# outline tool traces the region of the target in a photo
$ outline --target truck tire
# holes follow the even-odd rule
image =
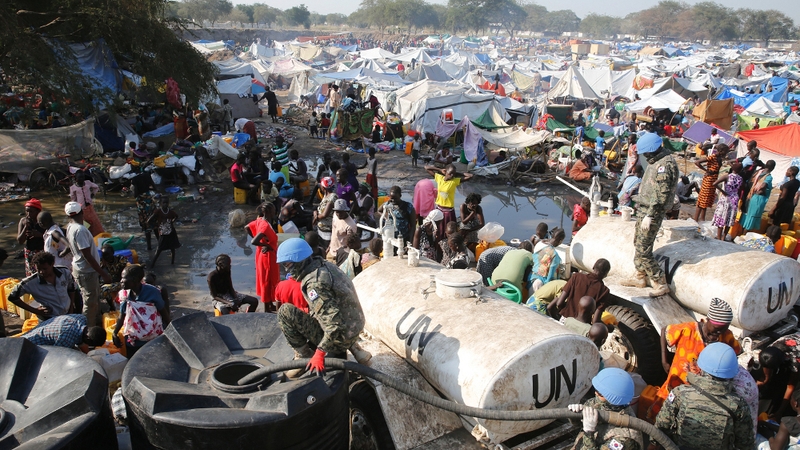
[[[618,305],[612,305],[607,307],[606,311],[616,317],[618,325],[614,332],[610,334],[603,348],[613,351],[625,359],[632,368],[643,377],[644,381],[651,385],[661,386],[666,378],[661,362],[660,337],[650,322],[630,308]]]
[[[362,380],[354,383],[350,386],[350,421],[351,431],[350,450],[395,450],[394,444],[375,392],[370,384]]]

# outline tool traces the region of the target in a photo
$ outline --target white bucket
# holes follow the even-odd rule
[[[417,267],[419,266],[419,262],[420,252],[419,250],[412,247],[407,248],[408,258],[408,266],[413,267]]]
[[[626,207],[620,207],[619,210],[620,210],[623,221],[629,221],[632,219],[632,215],[633,209],[625,206]]]

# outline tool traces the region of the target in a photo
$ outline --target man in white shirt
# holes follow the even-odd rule
[[[53,220],[49,212],[43,211],[38,214],[37,219],[39,226],[46,230],[44,234],[44,250],[54,256],[55,266],[62,266],[68,268],[71,273],[72,269],[72,261],[73,257],[63,231]]]
[[[111,283],[112,279],[108,272],[100,267],[98,259],[98,252],[93,237],[89,231],[83,224],[83,213],[81,204],[76,202],[70,202],[65,205],[65,213],[70,217],[66,235],[73,257],[73,276],[80,288],[83,300],[83,312],[90,327],[100,323],[99,309],[100,289],[99,275],[105,283]]]

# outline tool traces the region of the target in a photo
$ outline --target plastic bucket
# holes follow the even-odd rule
[[[247,202],[247,190],[241,189],[234,187],[234,203],[237,204],[246,204]]]

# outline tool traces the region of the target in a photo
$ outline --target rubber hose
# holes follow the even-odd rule
[[[325,367],[330,369],[347,370],[368,377],[418,400],[436,407],[456,414],[488,420],[521,421],[531,421],[551,419],[581,419],[583,414],[573,412],[566,408],[531,410],[495,410],[472,407],[453,402],[417,389],[406,384],[393,377],[366,366],[353,362],[335,358],[325,358]],[[598,410],[600,420],[615,426],[630,428],[643,432],[659,443],[666,450],[679,450],[678,446],[674,443],[660,430],[648,422],[631,416],[603,410]],[[267,366],[252,372],[239,380],[238,385],[245,385],[267,377],[272,374],[300,368],[305,368],[310,360],[306,359],[299,359]]]

